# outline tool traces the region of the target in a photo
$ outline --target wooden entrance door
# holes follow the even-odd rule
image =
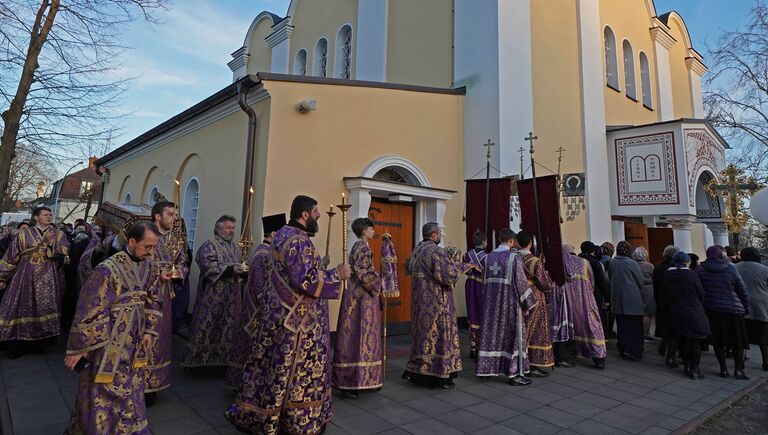
[[[625,222],[625,240],[630,243],[633,249],[637,247],[642,246],[648,249],[648,236],[647,225],[643,223],[635,223]]]
[[[674,244],[674,239],[673,230],[670,228],[648,228],[649,250],[649,261],[655,265],[657,265],[662,261],[663,255],[663,251],[666,246]]]
[[[411,321],[411,277],[406,274],[405,263],[406,259],[414,249],[414,233],[415,203],[391,202],[379,199],[373,199],[369,209],[368,216],[374,223],[377,237],[369,243],[372,250],[376,269],[380,272],[381,256],[381,235],[387,232],[392,235],[392,240],[396,251],[399,289],[400,297],[389,300],[388,309],[388,323],[402,323]]]

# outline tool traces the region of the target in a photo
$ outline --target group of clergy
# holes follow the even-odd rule
[[[293,199],[287,223],[284,214],[263,217],[264,239],[246,260],[234,238],[236,218],[225,214],[216,221],[213,238],[200,245],[194,258],[200,269],[197,296],[182,364],[188,374],[219,373],[237,394],[225,417],[240,430],[259,433],[320,433],[332,418],[331,391],[336,387],[346,399],[381,388],[384,376],[384,360],[381,336],[384,280],[375,267],[369,241],[376,236],[374,222],[366,218],[355,219],[350,227],[359,240],[351,247],[349,262],[328,269],[328,259],[321,258],[313,243],[321,214],[314,199],[301,195]],[[471,357],[476,359],[476,376],[507,376],[511,385],[530,385],[530,377],[547,376],[549,366],[572,366],[576,355],[592,358],[596,367],[605,368],[605,340],[592,290],[592,273],[589,263],[563,248],[566,283],[558,287],[549,276],[542,261],[531,253],[531,236],[502,229],[498,248],[486,254],[486,234],[474,233],[475,248],[463,257],[458,249],[441,247],[442,233],[438,223],[428,223],[422,227],[423,238],[405,262],[412,279],[412,345],[403,378],[420,385],[449,389],[462,367],[457,319],[453,291],[461,275],[467,275],[467,315],[470,325]],[[174,298],[183,294],[190,263],[185,239],[177,229],[175,204],[161,200],[151,208],[151,222],[140,222],[118,233],[92,237],[81,259],[81,287],[67,345],[65,365],[81,374],[69,434],[149,433],[145,407],[156,401],[155,393],[170,386]],[[0,265],[0,288],[6,289],[0,304],[0,341],[45,339],[60,334],[60,261],[69,254],[66,237],[51,225],[51,211],[43,206],[33,212],[34,225],[16,232]],[[341,299],[335,346],[331,353],[328,300]]]

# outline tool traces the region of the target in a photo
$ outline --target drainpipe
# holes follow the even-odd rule
[[[237,91],[237,101],[240,107],[248,116],[248,129],[246,147],[246,158],[242,208],[242,212],[241,216],[247,216],[248,209],[249,190],[253,183],[254,174],[253,167],[253,161],[255,153],[256,140],[257,117],[254,110],[247,103],[248,92],[259,83],[258,78],[255,82],[250,76],[247,76],[236,83]],[[245,230],[246,220],[241,218],[241,233]]]

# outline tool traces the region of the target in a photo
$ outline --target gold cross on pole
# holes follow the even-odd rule
[[[561,165],[563,152],[566,150],[561,146],[555,151],[558,153],[558,172],[557,170],[558,177],[559,179],[561,172]]]
[[[738,247],[738,236],[743,226],[749,218],[748,214],[740,210],[741,198],[751,195],[761,187],[753,177],[742,177],[743,171],[731,164],[721,173],[722,183],[719,183],[717,178],[712,179],[704,188],[711,196],[722,196],[726,198],[726,214],[723,219],[734,237],[734,244]]]
[[[524,179],[524,159],[523,154],[525,150],[525,148],[521,146],[518,150],[518,151],[520,155],[520,180]]]
[[[538,139],[538,137],[533,135],[532,131],[531,133],[530,131],[529,134],[526,138],[523,139],[530,142],[530,151],[529,149],[530,154],[533,154],[534,152],[534,141]]]
[[[490,160],[491,154],[491,147],[495,146],[495,145],[489,138],[486,143],[482,146],[487,148],[486,155],[488,161]]]

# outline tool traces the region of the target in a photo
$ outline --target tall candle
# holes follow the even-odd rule
[[[180,181],[176,179],[174,179],[175,186],[174,187],[174,198],[173,202],[177,205],[175,206],[180,206]]]

